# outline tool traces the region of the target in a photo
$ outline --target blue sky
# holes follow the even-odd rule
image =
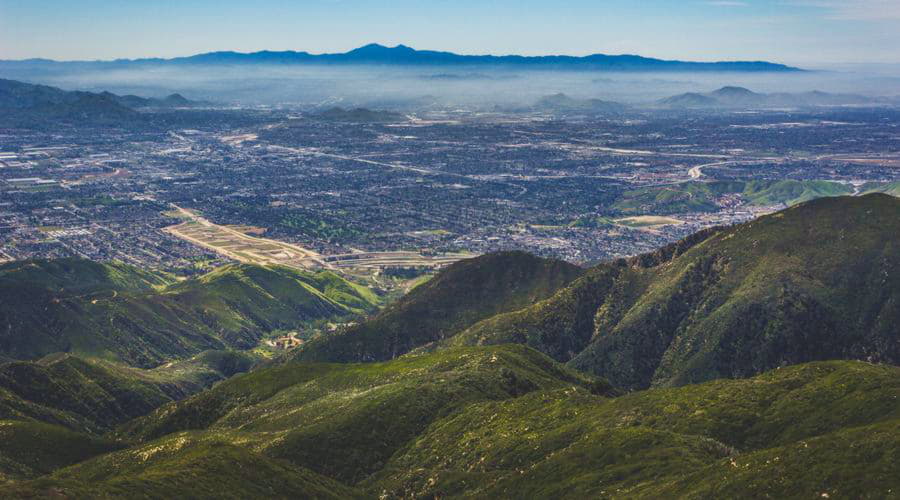
[[[571,54],[622,53],[695,60],[764,59],[796,64],[818,64],[860,62],[900,63],[900,0],[395,0],[391,1],[357,0],[80,0],[0,0],[0,59],[43,57],[58,59],[101,59],[188,55],[215,50],[306,50],[312,52],[341,52],[370,42],[467,53]]]

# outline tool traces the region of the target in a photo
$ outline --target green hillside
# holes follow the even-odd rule
[[[147,441],[54,472],[52,476],[0,486],[0,495],[13,498],[53,493],[63,497],[100,496],[126,497],[225,496],[382,497],[577,498],[604,497],[729,496],[818,497],[824,492],[843,497],[886,497],[900,485],[896,470],[900,420],[900,368],[859,362],[820,362],[779,369],[751,379],[716,381],[700,385],[644,391],[613,398],[596,394],[604,385],[576,374],[527,347],[509,345],[448,350],[381,363],[340,365],[292,363],[268,367],[232,379],[182,402],[169,404],[123,428],[120,436]]]
[[[883,193],[888,194],[894,196],[900,197],[900,181],[884,184],[867,184],[862,187],[864,193]]]
[[[100,434],[126,421],[148,413],[163,404],[197,393],[216,382],[250,369],[254,363],[249,355],[233,352],[207,352],[190,359],[151,370],[143,370],[101,361],[83,359],[70,355],[55,355],[36,362],[13,362],[0,365],[0,419],[50,423],[73,430]]]
[[[179,435],[168,439],[110,454],[61,471],[48,478],[22,483],[13,483],[0,490],[0,494],[6,498],[36,498],[49,497],[72,498],[230,498],[236,499],[257,498],[287,498],[346,499],[360,496],[359,492],[332,480],[281,460],[270,459],[248,450],[244,447],[215,441],[200,441],[189,435]]]
[[[854,190],[852,186],[836,182],[811,180],[802,181],[794,180],[783,180],[774,182],[762,181],[753,181],[746,183],[742,194],[754,205],[767,206],[782,204],[789,206],[819,198],[847,195],[853,194]]]
[[[517,399],[475,404],[439,422],[393,457],[384,469],[362,483],[371,492],[386,492],[389,497],[568,498],[623,497],[652,498],[694,497],[703,498],[815,498],[823,493],[850,498],[884,498],[900,486],[895,466],[900,442],[899,368],[852,362],[828,362],[789,367],[750,380],[719,381],[697,386],[640,392],[608,401],[578,389],[531,393]]]
[[[671,185],[642,188],[623,193],[613,205],[611,209],[626,214],[673,214],[689,212],[714,212],[722,209],[715,201],[725,194],[741,195],[748,204],[761,206],[786,205],[790,206],[817,198],[849,195],[854,193],[854,188],[849,185],[831,181],[809,180],[764,180],[760,181],[726,181],[700,182],[694,181]]]
[[[449,337],[482,319],[504,312],[519,309],[548,297],[583,273],[583,269],[559,260],[543,259],[521,252],[502,252],[465,260],[452,265],[427,282],[415,288],[406,296],[386,308],[373,319],[345,331],[310,342],[294,353],[294,358],[302,360],[336,362],[377,361],[392,359],[417,347]]]
[[[749,223],[707,233],[708,237],[669,260],[650,256],[625,263],[600,265],[549,299],[525,309],[484,320],[446,343],[454,345],[523,342],[575,367],[603,376],[617,385],[632,389],[658,385],[678,385],[724,377],[747,377],[782,365],[829,359],[861,359],[900,363],[897,325],[900,320],[900,200],[883,194],[854,198],[829,198],[812,201]]]
[[[740,192],[744,187],[741,182],[687,182],[679,184],[642,188],[624,192],[612,206],[613,210],[626,214],[639,214],[643,213],[660,214],[669,214],[689,212],[712,212],[720,209],[715,203],[715,199],[723,194]]]
[[[3,445],[0,449],[0,485],[10,481],[35,478],[99,455],[123,448],[121,444],[79,433],[57,426],[34,422],[0,420],[0,441]]]
[[[367,289],[349,282],[330,272],[305,272],[283,267],[265,267],[246,265],[229,265],[195,279],[177,282],[121,264],[102,264],[76,259],[16,262],[0,266],[0,323],[7,325],[0,334],[0,354],[13,359],[36,359],[54,352],[69,352],[121,361],[137,366],[151,367],[170,360],[182,359],[205,350],[253,348],[264,333],[279,328],[290,329],[314,320],[338,318],[373,312],[380,299]]]

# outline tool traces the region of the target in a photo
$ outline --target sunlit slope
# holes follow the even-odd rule
[[[332,364],[293,363],[262,369],[234,378],[186,400],[165,406],[147,416],[129,423],[121,432],[126,439],[150,439],[185,430],[207,430],[217,438],[228,437],[270,457],[283,459],[345,482],[353,483],[380,469],[395,452],[426,429],[429,424],[473,402],[508,399],[536,390],[592,385],[588,378],[567,370],[543,355],[526,347],[513,345],[487,348],[462,348],[381,363],[340,365]]]
[[[58,260],[17,262],[0,266],[0,324],[6,325],[0,332],[0,355],[16,359],[36,359],[53,352],[71,352],[123,361],[136,366],[151,367],[168,360],[184,358],[205,350],[253,347],[263,333],[276,328],[290,328],[311,320],[372,312],[380,300],[370,291],[328,272],[311,273],[287,268],[240,265],[225,266],[199,278],[175,283],[163,277],[121,264],[103,264],[77,259]]]
[[[645,498],[698,497],[757,498],[761,496],[811,498],[827,493],[832,497],[883,498],[900,487],[896,466],[900,441],[899,368],[854,362],[826,362],[787,367],[749,380],[725,380],[694,386],[646,391],[608,400],[575,388],[529,394],[516,399],[475,404],[431,426],[422,436],[392,457],[384,469],[364,482],[367,491],[395,497],[562,498],[626,497]]]
[[[232,379],[187,400],[167,406],[128,425],[120,436],[147,441],[55,472],[46,478],[0,487],[2,496],[46,495],[49,491],[68,498],[99,494],[118,497],[225,496],[323,496],[330,492],[341,497],[551,497],[555,498],[699,496],[755,497],[763,493],[775,497],[865,496],[884,497],[897,488],[896,465],[900,416],[900,368],[852,361],[819,362],[782,368],[751,379],[715,381],[700,385],[649,390],[612,398],[596,394],[603,384],[576,374],[525,346],[504,346],[453,349],[381,363],[342,365],[291,363],[265,368]]]
[[[900,181],[886,184],[867,184],[863,186],[863,187],[867,193],[879,193],[877,192],[888,194],[895,196],[900,197]]]
[[[282,498],[325,498],[344,499],[361,497],[359,492],[335,481],[284,461],[271,459],[249,450],[245,447],[214,440],[196,439],[189,434],[175,436],[152,443],[109,454],[63,470],[47,478],[21,483],[14,483],[0,489],[0,495],[7,498],[38,498],[51,496],[61,498]]]
[[[715,201],[724,194],[739,195],[750,205],[764,206],[793,205],[819,198],[854,194],[854,187],[848,184],[821,180],[786,180],[687,182],[679,184],[642,188],[624,192],[612,206],[614,210],[624,213],[672,214],[688,212],[715,212],[722,209]],[[890,185],[875,185],[872,189],[884,192],[890,192]]]
[[[294,353],[294,359],[335,362],[376,361],[392,359],[413,349],[451,336],[480,320],[504,312],[519,309],[548,297],[581,275],[585,271],[576,266],[557,260],[539,258],[522,252],[503,252],[483,256],[455,263],[424,284],[415,288],[406,296],[388,307],[374,318],[346,331],[311,342]]]
[[[876,194],[855,198],[844,197],[815,200],[754,221],[714,232],[671,259],[649,256],[629,262],[600,265],[553,297],[528,308],[482,321],[448,342],[454,344],[527,343],[576,368],[604,376],[617,385],[632,389],[658,385],[677,385],[725,377],[747,377],[778,366],[827,359],[857,359],[900,363],[900,209],[900,199]]]
[[[86,360],[70,355],[57,355],[35,362],[18,361],[0,365],[0,419],[40,422],[58,425],[73,430],[98,434],[109,430],[121,423],[148,413],[161,405],[198,392],[214,383],[251,368],[254,363],[250,356],[241,353],[210,351],[186,360],[153,370],[143,370],[96,360]]]

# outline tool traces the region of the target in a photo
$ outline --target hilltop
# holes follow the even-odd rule
[[[291,329],[312,321],[358,316],[374,312],[380,300],[375,294],[330,272],[306,272],[278,266],[228,265],[196,278],[180,281],[118,263],[99,263],[78,259],[62,259],[50,261],[20,261],[0,266],[0,321],[6,326],[0,334],[0,355],[13,359],[34,360],[55,352],[68,352],[120,361],[136,366],[148,368],[193,355],[205,350],[254,348],[263,334],[276,329]]]
[[[742,87],[727,86],[708,93],[698,93],[694,92],[677,95],[660,100],[658,104],[664,107],[675,109],[696,108],[749,108],[772,107],[802,107],[875,104],[878,100],[855,94],[834,94],[818,91],[814,91],[799,93],[778,93],[768,94],[758,93]]]

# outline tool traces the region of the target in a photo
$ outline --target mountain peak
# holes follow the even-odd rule
[[[171,104],[185,105],[190,104],[190,101],[180,94],[178,93],[174,93],[164,98],[164,102]]]
[[[712,93],[713,95],[722,96],[750,96],[757,95],[756,93],[748,89],[743,87],[733,86],[726,86],[717,90]]]
[[[390,47],[376,43],[371,43],[352,50],[346,53],[348,55],[352,54],[359,55],[379,55],[402,54],[410,54],[418,52],[410,47],[400,44],[393,47]]]

